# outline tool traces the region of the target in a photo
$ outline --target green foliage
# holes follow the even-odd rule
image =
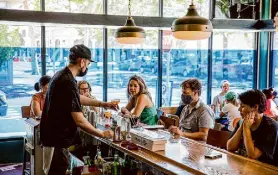
[[[229,18],[229,0],[216,0],[216,5],[221,11],[225,16],[227,18]]]
[[[19,33],[19,29],[18,28],[10,29],[9,28],[7,25],[0,25],[0,56],[0,68],[1,68],[4,62],[12,58],[14,49],[14,47],[16,47],[20,46],[21,42],[21,37]]]

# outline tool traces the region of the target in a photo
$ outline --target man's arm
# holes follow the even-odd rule
[[[99,101],[95,99],[90,98],[83,95],[80,95],[80,103],[85,106],[92,106],[99,107],[108,108],[116,110],[118,109],[118,106],[117,105],[110,102],[105,102]]]
[[[231,152],[233,152],[237,150],[239,149],[237,148],[239,148],[242,135],[243,129],[243,124],[241,124],[235,132],[234,130],[235,134],[228,140],[227,145],[227,150]]]
[[[97,129],[90,124],[83,115],[83,113],[81,112],[71,112],[71,114],[77,126],[78,126],[85,131],[95,136],[96,136],[104,138],[111,138],[113,134],[113,132],[111,130],[103,131]]]
[[[255,146],[253,142],[251,133],[250,128],[244,127],[243,128],[243,133],[244,143],[247,153],[248,157],[252,159],[258,159],[262,154],[262,152],[256,147]]]
[[[190,133],[186,132],[183,132],[182,135],[183,136],[191,139],[200,140],[206,141],[207,139],[209,128],[199,128],[199,132]]]

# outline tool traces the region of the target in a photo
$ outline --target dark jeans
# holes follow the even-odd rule
[[[69,153],[67,149],[63,148],[55,148],[54,151],[53,157],[51,163],[50,169],[48,175],[65,175],[67,170],[69,166]]]

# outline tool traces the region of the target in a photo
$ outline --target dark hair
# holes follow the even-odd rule
[[[90,60],[91,60],[91,52],[89,48],[82,44],[78,45],[74,45],[71,49],[70,47],[70,51],[69,58],[70,64],[76,64],[79,57],[80,58],[84,58]]]
[[[276,93],[272,87],[269,88],[263,89],[262,91],[265,95],[267,99],[271,99],[274,95],[274,98],[277,94],[277,91]]]
[[[239,99],[241,103],[248,105],[251,107],[255,107],[253,106],[258,105],[258,109],[259,113],[261,113],[265,112],[266,108],[266,96],[259,90],[255,89],[253,90],[249,90],[244,92],[240,94],[239,95]]]
[[[202,85],[200,81],[198,79],[194,78],[189,78],[191,79],[188,79],[182,82],[180,86],[183,88],[187,87],[186,86],[187,83],[192,91],[196,91],[196,89],[200,97],[202,89]]]
[[[36,82],[34,86],[34,88],[36,91],[40,91],[40,86],[44,86],[50,82],[51,78],[50,76],[44,75],[46,76],[42,76],[39,80],[39,82]]]

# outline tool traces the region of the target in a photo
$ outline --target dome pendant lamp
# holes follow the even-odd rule
[[[207,19],[200,16],[199,15],[194,4],[192,0],[192,2],[188,9],[188,10],[187,14],[183,17],[176,19],[172,24],[171,31],[172,29],[172,34],[175,38],[185,40],[200,40],[209,38],[211,35],[213,27],[211,22]]]
[[[136,26],[134,21],[132,17],[131,16],[131,0],[129,0],[128,11],[129,11],[129,15],[127,18],[125,25],[117,29],[115,33],[115,37],[117,42],[121,44],[139,44],[143,42],[146,37],[146,34],[143,28]]]

